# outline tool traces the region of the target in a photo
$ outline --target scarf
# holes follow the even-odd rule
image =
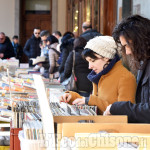
[[[116,63],[117,62],[120,60],[119,56],[116,54],[114,58],[114,59],[111,60],[111,61],[106,68],[103,69],[105,70],[103,70],[97,74],[93,71],[90,72],[87,77],[90,81],[96,83],[98,86],[99,79],[100,81],[101,76],[107,74],[113,67]]]

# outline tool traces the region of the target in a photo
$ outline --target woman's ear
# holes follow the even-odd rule
[[[104,61],[107,62],[109,62],[109,59],[104,57]]]

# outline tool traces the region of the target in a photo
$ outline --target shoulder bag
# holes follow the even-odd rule
[[[73,50],[73,62],[72,73],[70,77],[62,82],[62,85],[64,85],[66,90],[71,91],[77,91],[76,81],[75,70],[74,72],[75,60],[75,50]]]

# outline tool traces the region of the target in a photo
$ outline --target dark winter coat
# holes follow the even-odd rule
[[[11,42],[9,38],[8,39],[7,35],[4,43],[0,43],[0,53],[3,53],[4,55],[5,56],[1,59],[11,58],[9,57],[14,57],[15,55],[13,47]]]
[[[61,57],[60,55],[61,59],[60,57],[61,61],[59,68],[59,72],[60,74],[63,73],[64,69],[64,66],[66,61],[69,54],[73,49],[73,43],[74,39],[72,39],[74,38],[70,39],[65,42],[61,44],[60,48],[61,52]]]
[[[128,120],[129,122],[140,123],[150,123],[150,60],[149,60],[143,64],[142,69],[138,71],[137,82],[136,100],[136,103],[138,104],[133,104],[130,102],[117,102],[113,104],[112,105],[110,111],[111,114],[114,115],[126,115],[128,116]]]
[[[41,39],[42,38],[36,38],[33,34],[32,37],[29,39],[27,41],[25,45],[23,50],[24,52],[28,57],[29,58],[37,58],[35,57],[40,56],[41,52],[41,50],[39,46]]]
[[[101,36],[103,34],[101,34],[95,30],[93,29],[91,29],[86,31],[79,36],[83,37],[86,41],[88,41],[93,38],[97,36]]]
[[[81,54],[83,50],[84,49],[77,49],[79,50],[75,52],[75,75],[77,79],[77,85],[78,91],[84,91],[90,93],[92,90],[92,83],[87,79],[87,75],[92,71],[88,69],[88,62],[83,59],[81,55]],[[71,73],[72,73],[73,59],[73,52],[71,52],[68,57],[65,64],[64,72],[62,76],[61,81],[63,81],[69,77],[70,77]]]

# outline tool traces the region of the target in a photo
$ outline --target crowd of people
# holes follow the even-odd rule
[[[77,37],[71,32],[67,32],[62,35],[60,31],[56,31],[51,34],[46,30],[41,31],[39,28],[35,28],[31,37],[25,44],[24,48],[21,47],[18,41],[18,36],[15,35],[12,39],[12,43],[10,40],[2,31],[0,34],[0,58],[3,59],[15,57],[21,61],[23,53],[28,57],[30,67],[33,67],[33,69],[41,72],[42,76],[48,79],[51,74],[61,83],[62,83],[71,76],[73,66],[76,79],[77,91],[67,91],[60,97],[60,101],[66,102],[70,104],[82,105],[85,104],[98,106],[98,113],[102,115],[128,115],[128,122],[141,123],[150,123],[150,89],[149,91],[150,83],[150,29],[150,20],[139,15],[133,15],[123,19],[116,27],[115,27],[111,36],[103,35],[92,28],[90,22],[84,22],[82,25],[82,29],[83,33]],[[131,65],[127,67],[126,63]],[[135,72],[132,72],[133,68]]]

